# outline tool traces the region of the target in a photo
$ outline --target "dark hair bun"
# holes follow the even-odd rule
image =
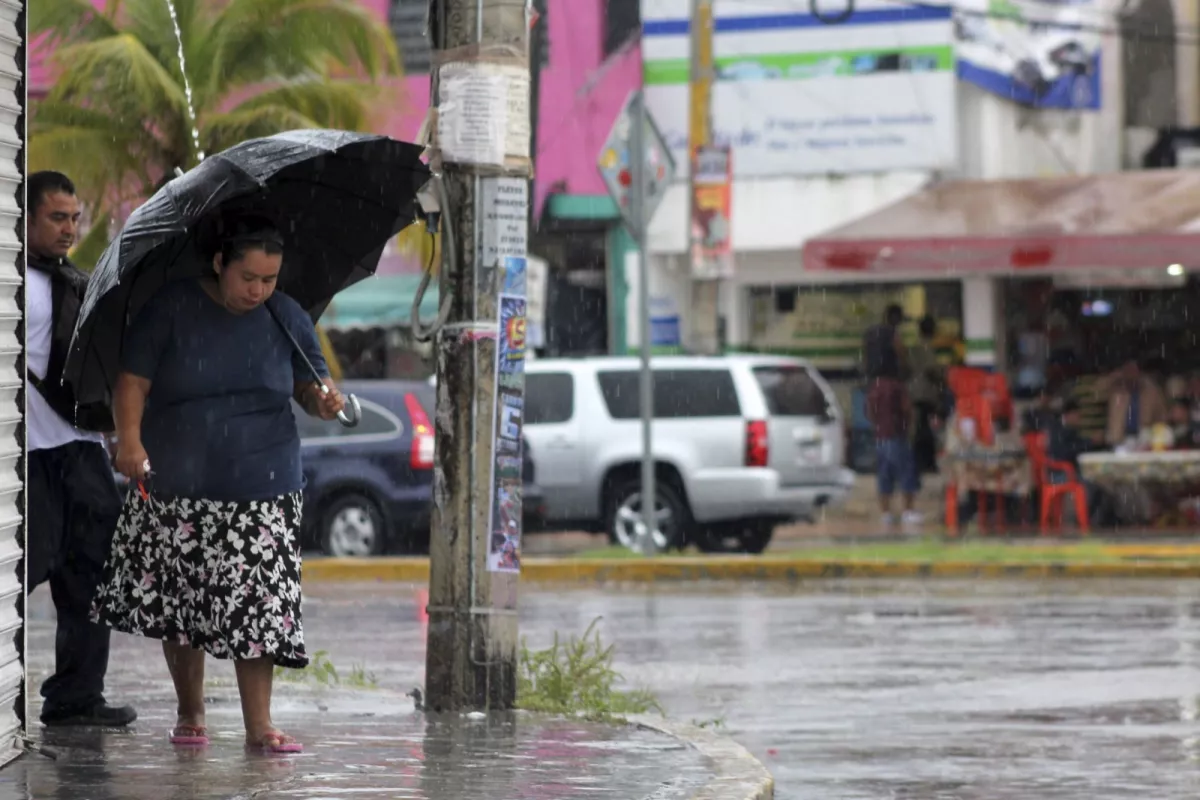
[[[207,219],[197,232],[197,241],[205,259],[210,259],[217,254],[221,254],[223,264],[227,265],[240,260],[252,251],[261,251],[271,255],[283,254],[285,244],[283,236],[275,222],[270,216],[259,212],[232,210],[223,210]]]

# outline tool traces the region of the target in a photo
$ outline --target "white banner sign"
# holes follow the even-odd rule
[[[842,173],[951,167],[957,162],[956,96],[952,14],[949,6],[913,6],[882,0],[856,0],[854,13],[832,25],[822,21],[803,3],[790,5],[773,0],[715,0],[714,48],[717,77],[713,92],[712,119],[716,143],[732,145],[735,177]],[[644,33],[642,41],[647,107],[661,129],[681,170],[687,165],[690,53],[690,0],[642,0]],[[823,18],[840,14],[835,2],[815,4]]]

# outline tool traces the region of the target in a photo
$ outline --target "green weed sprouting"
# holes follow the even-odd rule
[[[315,652],[308,665],[302,669],[295,669],[276,667],[274,671],[275,680],[292,683],[306,683],[311,682],[327,687],[344,685],[356,688],[378,688],[378,680],[374,673],[367,671],[364,665],[355,663],[352,667],[344,683],[336,668],[328,656],[328,651],[323,650]]]
[[[599,617],[592,621],[581,637],[573,637],[563,643],[556,632],[552,646],[543,650],[531,651],[522,639],[518,664],[517,707],[525,710],[578,717],[598,721],[614,721],[629,715],[664,712],[654,695],[645,689],[622,690],[615,687],[625,679],[612,667],[614,646],[604,646],[595,630]]]

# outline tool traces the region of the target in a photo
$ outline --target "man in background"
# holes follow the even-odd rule
[[[892,512],[892,496],[898,489],[903,496],[904,510],[900,518],[906,526],[920,524],[921,518],[914,508],[915,496],[919,487],[919,479],[911,445],[913,409],[909,393],[905,384],[906,354],[900,340],[899,327],[905,317],[899,305],[890,305],[886,310],[882,324],[871,327],[864,336],[863,361],[868,379],[866,411],[875,433],[877,486],[883,525],[890,528],[897,521]]]
[[[1108,403],[1108,419],[1106,433],[1106,441],[1113,446],[1119,445],[1130,439],[1138,439],[1144,431],[1158,424],[1165,424],[1169,415],[1165,395],[1152,378],[1143,374],[1137,361],[1131,359],[1124,364],[1112,380]]]
[[[90,611],[122,506],[102,434],[77,429],[77,423],[100,430],[106,429],[107,409],[77,408],[71,387],[61,380],[88,278],[66,258],[75,240],[81,210],[71,181],[62,173],[43,171],[28,176],[26,300],[27,328],[26,418],[28,459],[27,568],[29,593],[48,580],[57,614],[54,674],[42,685],[43,707],[40,719],[48,726],[84,725],[125,727],[137,718],[134,708],[109,706],[102,695],[109,656],[109,628],[90,622]]]
[[[1089,520],[1094,527],[1107,527],[1116,524],[1115,499],[1103,488],[1082,478],[1079,461],[1080,456],[1087,453],[1102,451],[1107,449],[1087,438],[1081,431],[1081,406],[1076,400],[1069,399],[1064,402],[1060,419],[1047,428],[1047,455],[1051,460],[1070,464],[1085,487],[1088,504]],[[1050,478],[1052,482],[1065,481],[1066,476],[1052,472]]]

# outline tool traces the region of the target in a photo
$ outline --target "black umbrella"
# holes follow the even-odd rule
[[[126,330],[144,303],[168,282],[208,274],[211,268],[210,232],[217,212],[233,210],[261,213],[277,222],[286,242],[279,288],[300,303],[316,321],[337,292],[373,274],[387,242],[416,219],[417,193],[431,174],[419,159],[423,148],[381,136],[330,130],[298,130],[245,142],[205,160],[191,171],[172,180],[132,213],[119,236],[105,250],[94,270],[83,304],[64,372],[80,404],[110,402]]]

